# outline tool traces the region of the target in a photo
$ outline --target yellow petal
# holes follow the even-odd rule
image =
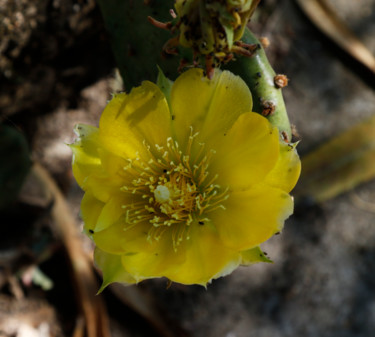
[[[285,144],[284,142],[280,142],[280,154],[277,162],[275,166],[269,173],[265,178],[264,182],[269,185],[283,190],[289,192],[293,189],[297,182],[300,175],[301,169],[301,162],[299,158],[298,154],[296,150],[296,144]]]
[[[251,249],[265,241],[282,229],[284,222],[293,212],[293,202],[291,197],[285,192],[281,190],[263,185],[257,185],[246,191],[232,193],[229,198],[224,204],[226,209],[218,209],[208,215],[217,229],[224,244],[229,247],[234,249],[243,250]]]
[[[171,136],[170,127],[171,118],[167,102],[165,96],[157,86],[151,82],[145,81],[141,86],[133,89],[129,95],[124,93],[115,95],[105,108],[101,117],[100,124],[100,138],[103,145],[112,152],[125,158],[133,158],[139,155],[142,156],[145,150],[144,141],[150,144],[155,144],[164,145],[167,138]]]
[[[94,253],[94,257],[96,265],[102,270],[103,276],[103,282],[98,292],[99,293],[103,291],[105,287],[114,282],[119,282],[127,284],[133,284],[137,282],[124,268],[121,261],[121,255],[116,255],[107,253],[103,251],[98,248],[96,248]]]
[[[89,190],[97,199],[105,203],[107,203],[114,194],[118,194],[123,183],[121,177],[114,175],[108,177],[107,173],[101,174],[103,173],[97,174],[94,173],[88,176],[87,176],[83,186],[84,190]]]
[[[225,133],[233,124],[240,114],[251,111],[252,107],[252,99],[250,91],[244,81],[239,77],[227,71],[222,71],[216,70],[214,78],[210,80],[203,76],[203,70],[195,68],[187,71],[177,78],[172,88],[171,99],[171,107],[173,116],[173,120],[172,124],[176,139],[182,146],[186,141],[190,132],[190,127],[193,127],[193,132],[200,132],[200,139],[203,141],[211,139],[212,136]]]
[[[81,124],[75,125],[75,131],[79,138],[74,142],[76,143],[69,145],[73,153],[73,158],[72,162],[73,172],[75,178],[78,184],[83,188],[84,183],[88,175],[101,170],[101,161],[99,157],[98,151],[99,143],[99,132],[98,128],[92,126]]]
[[[81,204],[81,216],[84,223],[84,229],[87,234],[91,236],[91,232],[95,231],[96,224],[105,204],[94,197],[90,191],[87,191],[84,195]]]
[[[166,276],[173,281],[185,284],[199,284],[204,286],[213,279],[229,274],[240,264],[240,254],[236,251],[223,246],[219,236],[214,227],[208,223],[201,225],[194,223],[191,228],[190,239],[185,242],[186,256],[186,261],[179,266],[176,267],[175,271],[171,270]]]
[[[94,231],[97,232],[101,231],[107,228],[118,221],[120,217],[124,215],[124,211],[121,206],[123,205],[123,199],[125,199],[118,195],[113,195],[111,199],[107,202],[103,208],[97,220],[97,222]]]
[[[141,250],[137,252],[130,252],[122,255],[122,262],[127,271],[138,281],[149,278],[162,277],[168,277],[170,273],[172,273],[185,261],[185,250],[180,247],[175,251],[173,248],[172,239],[170,234],[171,230],[168,228],[168,232],[163,235],[159,241],[152,240],[154,241],[149,244],[149,250]]]
[[[147,240],[148,232],[151,226],[149,222],[141,223],[129,228],[130,225],[125,223],[125,217],[119,218],[119,220],[112,224],[102,231],[96,232],[92,235],[93,240],[100,249],[108,253],[114,254],[137,253],[142,251],[149,252],[152,248],[150,242]]]
[[[81,215],[83,220],[85,224],[85,231],[91,234],[101,231],[105,229],[118,221],[120,217],[124,215],[124,211],[121,207],[123,203],[123,198],[118,195],[114,195],[106,204],[97,199],[91,191],[87,191],[84,196],[82,200],[81,207]]]
[[[124,161],[105,150],[101,147],[99,137],[99,129],[88,125],[78,124],[74,129],[79,137],[74,144],[70,145],[73,152],[73,173],[78,183],[84,191],[91,190],[94,196],[99,200],[103,202],[107,202],[113,193],[117,193],[122,185],[122,178],[120,173],[123,173],[122,167],[125,166]]]
[[[269,259],[260,248],[259,246],[246,250],[241,252],[241,265],[250,265],[255,263],[262,262],[272,263],[272,260]]]
[[[98,149],[98,153],[102,163],[102,168],[105,173],[108,177],[114,177],[116,176],[124,178],[124,169],[122,169],[130,163],[126,160],[126,159],[116,155],[106,149],[102,147]]]
[[[217,137],[215,146],[216,154],[212,157],[211,171],[214,169],[219,175],[219,184],[226,186],[230,186],[231,190],[247,189],[251,186],[263,180],[275,165],[278,159],[279,153],[279,138],[277,129],[272,127],[270,123],[263,117],[255,113],[244,113],[240,116],[231,129],[227,132],[226,136],[222,136],[220,140]]]

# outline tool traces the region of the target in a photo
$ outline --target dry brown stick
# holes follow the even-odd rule
[[[63,243],[70,262],[78,299],[77,303],[81,310],[85,320],[86,334],[89,337],[110,337],[107,312],[101,297],[95,295],[98,289],[98,285],[93,271],[91,262],[82,247],[82,243],[79,236],[78,225],[70,210],[62,193],[48,172],[40,165],[36,163],[33,165],[31,173],[34,175],[46,195],[50,195],[53,201],[53,206],[51,212],[57,234]]]
[[[311,21],[323,32],[339,45],[340,47],[365,66],[373,73],[375,74],[375,58],[369,50],[355,35],[337,15],[334,9],[324,0],[295,0]]]

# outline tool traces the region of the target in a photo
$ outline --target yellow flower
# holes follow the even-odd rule
[[[103,288],[111,282],[135,283],[149,278],[166,277],[174,282],[205,285],[213,279],[226,275],[239,266],[268,260],[258,246],[281,230],[285,219],[293,212],[293,201],[288,193],[294,187],[300,172],[300,162],[294,146],[280,141],[278,131],[263,117],[251,111],[252,103],[251,93],[245,83],[238,77],[227,71],[217,72],[212,80],[207,80],[200,69],[192,69],[181,75],[169,89],[146,82],[129,93],[116,94],[104,110],[98,128],[80,124],[76,128],[79,138],[71,147],[73,151],[73,170],[76,180],[85,192],[80,208],[86,232],[96,244],[95,261],[103,272]]]

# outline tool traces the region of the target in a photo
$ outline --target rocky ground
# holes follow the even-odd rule
[[[169,331],[155,324],[155,320],[164,320],[171,327],[172,335],[199,337],[296,337],[370,337],[375,330],[375,182],[371,181],[320,205],[300,199],[296,204],[295,215],[287,221],[284,231],[262,246],[275,263],[240,268],[231,275],[215,281],[207,287],[173,285],[167,289],[165,280],[145,281],[134,290],[127,288],[126,293],[150,299],[158,315],[147,315],[130,302],[124,306],[117,291],[107,289],[102,296],[106,300],[113,336],[168,336]],[[30,2],[0,0],[0,39],[0,121],[17,127],[25,134],[32,151],[32,158],[47,168],[66,195],[72,212],[78,216],[81,192],[73,180],[70,167],[71,153],[65,144],[73,141],[73,126],[78,122],[96,124],[110,94],[120,86],[114,70],[115,66],[98,8],[93,1],[63,0]],[[302,156],[349,127],[375,114],[375,79],[360,64],[349,57],[313,25],[292,0],[263,0],[251,26],[259,36],[266,36],[272,41],[267,53],[277,72],[287,74],[291,81],[284,93],[291,121],[296,125],[301,141],[299,149]],[[48,335],[70,335],[73,330],[72,311],[61,308],[72,304],[68,301],[62,302],[58,294],[27,286],[21,282],[15,287],[3,273],[7,269],[5,256],[22,246],[17,235],[10,234],[14,244],[0,240],[1,261],[0,336],[16,335],[10,327],[10,312],[41,312],[51,324]],[[375,1],[328,0],[339,15],[375,55]],[[61,278],[65,269],[56,268],[56,256],[41,264],[45,273],[54,280]],[[39,337],[45,331],[38,320]],[[17,276],[17,271],[10,267],[10,272]]]

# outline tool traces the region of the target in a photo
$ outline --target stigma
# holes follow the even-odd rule
[[[191,130],[187,145],[183,152],[175,139],[168,138],[165,146],[153,145],[143,142],[148,155],[146,160],[142,160],[138,156],[133,159],[128,159],[128,165],[124,167],[125,174],[124,179],[127,184],[121,187],[121,191],[131,195],[133,202],[122,206],[125,211],[125,222],[124,231],[140,223],[149,222],[148,241],[159,240],[164,233],[170,232],[173,243],[175,249],[184,239],[188,240],[191,225],[195,223],[201,225],[210,221],[207,214],[219,208],[225,209],[224,203],[229,196],[227,188],[223,188],[215,182],[219,176],[211,172],[210,161],[215,152],[211,149],[207,149],[205,143],[200,143],[195,140],[198,134]]]
[[[169,188],[163,185],[158,185],[154,191],[154,196],[156,201],[162,204],[163,203],[164,203],[170,199],[170,193]]]

